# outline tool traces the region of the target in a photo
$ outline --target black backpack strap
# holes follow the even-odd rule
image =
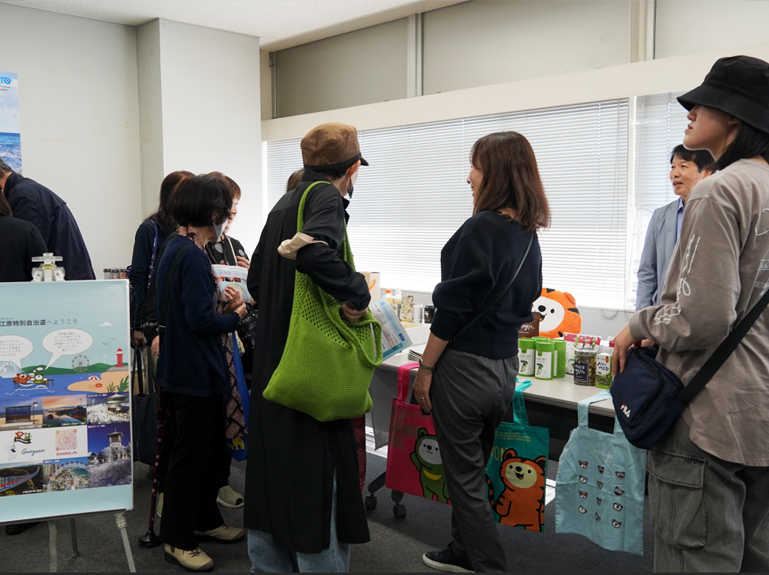
[[[475,323],[498,302],[504,294],[508,292],[513,285],[521,270],[529,254],[534,238],[534,233],[531,236],[524,254],[512,278],[507,286],[495,297],[493,301],[478,314],[456,334],[449,342],[449,344],[454,342],[457,338]]]
[[[678,400],[685,404],[692,400],[704,387],[715,374],[739,344],[769,303],[769,290],[768,290],[757,303],[732,331],[705,363],[679,395]]]
[[[164,334],[166,327],[165,328],[168,301],[170,296],[170,292],[178,265],[180,259],[182,255],[187,249],[191,247],[191,244],[186,244],[177,253],[172,261],[164,291],[163,298],[161,301],[161,305],[158,316],[158,331],[161,335]]]

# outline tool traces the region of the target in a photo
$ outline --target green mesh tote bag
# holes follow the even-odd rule
[[[263,393],[263,398],[305,413],[320,421],[329,421],[359,417],[372,409],[372,400],[368,391],[374,369],[382,362],[381,343],[381,326],[369,310],[358,323],[350,323],[343,319],[340,312],[342,304],[317,286],[307,275],[297,271],[295,275],[294,300],[286,345],[280,362]],[[301,232],[304,222],[303,215],[305,203],[309,193],[316,184],[330,182],[314,182],[305,192],[300,203],[296,230]],[[345,227],[344,260],[355,269]]]

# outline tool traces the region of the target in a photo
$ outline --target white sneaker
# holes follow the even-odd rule
[[[242,495],[234,491],[229,485],[226,485],[220,489],[217,498],[217,503],[226,507],[236,509],[244,506],[244,500]]]

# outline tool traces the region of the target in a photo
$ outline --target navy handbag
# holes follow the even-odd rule
[[[726,338],[685,387],[675,374],[656,361],[657,347],[630,348],[627,355],[625,369],[616,376],[611,387],[611,395],[617,418],[628,441],[637,448],[650,449],[656,445],[673,425],[686,405],[699,393],[737,347],[769,302],[769,289],[759,301]]]

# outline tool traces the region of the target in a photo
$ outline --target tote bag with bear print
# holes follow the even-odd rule
[[[589,404],[611,398],[609,390],[604,390],[578,403],[578,427],[573,430],[560,458],[556,481],[556,533],[579,533],[607,550],[629,552],[643,556],[643,512],[645,481],[646,451],[632,446],[625,437],[615,418],[614,434],[602,432],[588,427],[588,410]]]
[[[545,530],[545,492],[549,443],[549,428],[530,426],[523,397],[523,391],[531,385],[531,381],[517,382],[513,398],[513,406],[514,418],[513,422],[502,422],[496,430],[493,449],[486,466],[486,481],[489,489],[488,494],[495,521],[501,524],[538,532]]]

